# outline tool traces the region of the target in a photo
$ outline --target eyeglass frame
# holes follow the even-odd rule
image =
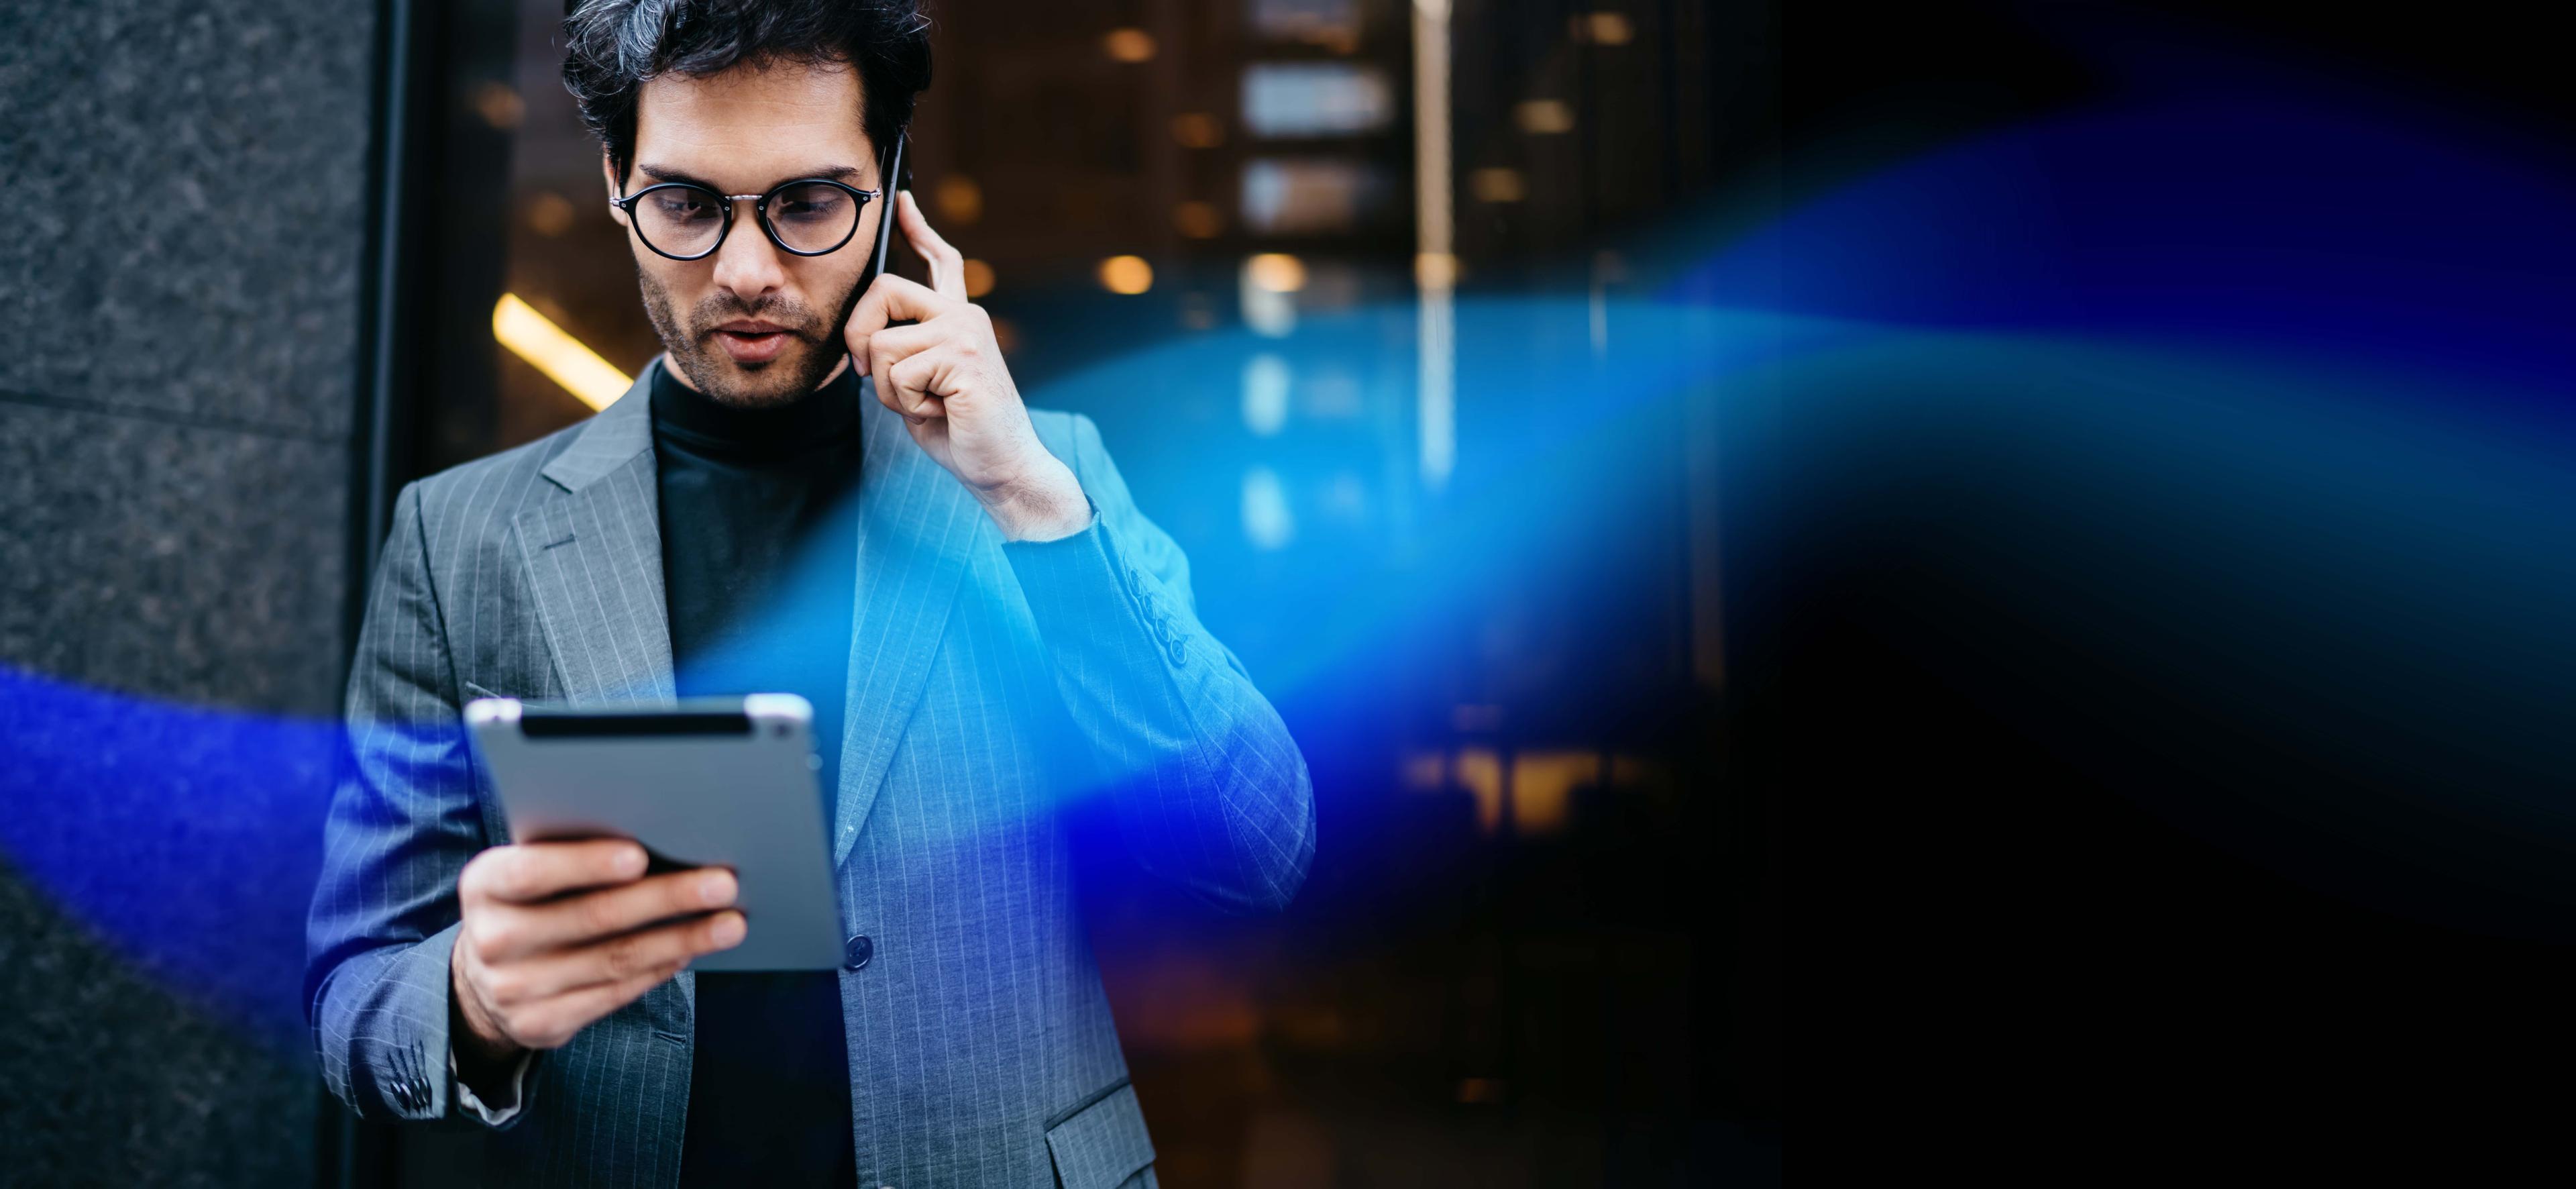
[[[637,237],[650,250],[669,259],[686,262],[706,259],[719,251],[731,232],[736,202],[753,201],[756,219],[765,236],[780,250],[801,257],[818,257],[836,252],[852,241],[863,218],[864,206],[881,198],[882,190],[864,190],[830,178],[801,178],[785,181],[763,194],[724,195],[712,188],[687,181],[660,182],[631,194],[610,199],[608,205],[627,215],[627,224]],[[687,256],[678,255],[654,245],[642,231],[633,214],[634,205],[653,192],[672,188],[690,189],[719,198],[723,212],[723,224],[713,244],[701,253]],[[786,188],[817,183],[837,188],[858,198],[859,206],[844,237],[829,248],[811,251],[796,249],[786,244],[771,222],[768,213],[769,202]]]

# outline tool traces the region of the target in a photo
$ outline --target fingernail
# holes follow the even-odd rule
[[[620,850],[615,857],[613,865],[615,873],[624,877],[630,877],[640,874],[646,867],[646,855],[640,847],[628,847]]]
[[[742,915],[729,913],[716,919],[710,931],[713,942],[720,947],[730,947],[736,945],[745,937],[746,923]]]
[[[699,882],[699,893],[702,903],[709,906],[716,906],[730,903],[734,896],[736,887],[734,878],[729,872],[715,871],[703,876]]]

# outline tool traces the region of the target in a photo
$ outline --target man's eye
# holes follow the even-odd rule
[[[703,199],[693,196],[677,195],[656,200],[657,206],[666,217],[678,219],[698,219],[715,217],[715,208]]]
[[[837,203],[827,201],[799,201],[782,204],[781,217],[800,219],[817,219],[829,217],[836,213]]]
[[[772,208],[772,218],[805,222],[841,218],[847,197],[834,188],[819,186],[801,186],[782,192],[774,202]]]

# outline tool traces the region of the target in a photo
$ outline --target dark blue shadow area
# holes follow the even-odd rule
[[[1871,650],[1893,680],[1936,683],[1942,705],[1881,707],[1870,690],[1843,702],[1915,718],[1986,715],[2022,750],[2056,757],[2061,809],[2105,788],[2243,859],[2345,898],[2446,925],[2564,940],[2576,882],[2576,803],[2565,794],[2576,751],[2561,721],[2576,689],[2576,522],[2569,436],[2544,423],[2515,434],[2445,409],[2442,389],[2121,345],[1981,335],[1891,334],[1871,345],[1800,363],[1792,384],[1808,402],[1800,459],[1835,469],[1802,485],[1796,523],[1820,578],[1860,592],[1825,611],[1847,636],[1832,647]],[[2030,763],[1963,769],[1926,760],[1917,779],[1967,786],[1943,801],[1962,822],[2036,791],[1983,785]],[[2036,830],[2045,813],[1991,827]]]
[[[2023,859],[2082,883],[2079,834],[2118,815],[2077,806],[2104,789],[2255,866],[2384,910],[2455,927],[2562,940],[2576,893],[2576,809],[2564,789],[2576,759],[2561,721],[2576,657],[2571,401],[2576,245],[2564,148],[2415,97],[2176,33],[2129,30],[2114,44],[2083,28],[2069,38],[2111,81],[2087,107],[1981,136],[1826,194],[1669,284],[1670,300],[1781,311],[1790,352],[1779,459],[1799,599],[1782,625],[1821,666],[1788,677],[1802,708],[1836,724],[1889,714],[1885,775],[1970,788],[1913,821],[1974,828],[1989,843],[2030,834]],[[1965,748],[1973,738],[2024,753],[1988,761]],[[1862,685],[1833,686],[1826,670],[1844,660]],[[2168,870],[2169,904],[2199,885]]]
[[[304,919],[321,857],[323,813],[341,735],[337,724],[192,708],[82,688],[7,669],[0,673],[0,857],[165,987],[284,1054],[309,1051],[300,994],[304,956]]]
[[[2106,44],[2088,30],[2074,50],[2100,59],[2116,84],[2108,96],[2079,110],[1979,137],[1833,190],[1676,280],[1668,294],[1682,300],[1921,328],[2008,329],[2295,351],[2348,362],[2362,359],[2503,386],[2557,386],[2569,376],[2576,348],[2562,331],[2576,293],[2576,241],[2564,218],[2576,198],[2564,147],[2382,88],[2362,87],[2300,64],[2267,62],[2181,37],[2142,37]]]

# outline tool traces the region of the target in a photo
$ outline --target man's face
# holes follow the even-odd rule
[[[887,202],[882,197],[861,209],[858,230],[839,250],[814,258],[782,252],[762,230],[750,201],[735,204],[733,225],[716,253],[685,262],[658,255],[629,233],[647,310],[680,376],[689,386],[731,407],[772,407],[792,402],[817,388],[846,358],[836,330],[852,305]],[[875,149],[862,129],[860,76],[849,67],[782,64],[765,68],[739,67],[705,79],[663,75],[643,85],[638,102],[633,168],[625,193],[666,181],[697,183],[723,194],[763,194],[785,181],[821,177],[883,193]],[[613,169],[607,177],[612,194],[619,192]]]

